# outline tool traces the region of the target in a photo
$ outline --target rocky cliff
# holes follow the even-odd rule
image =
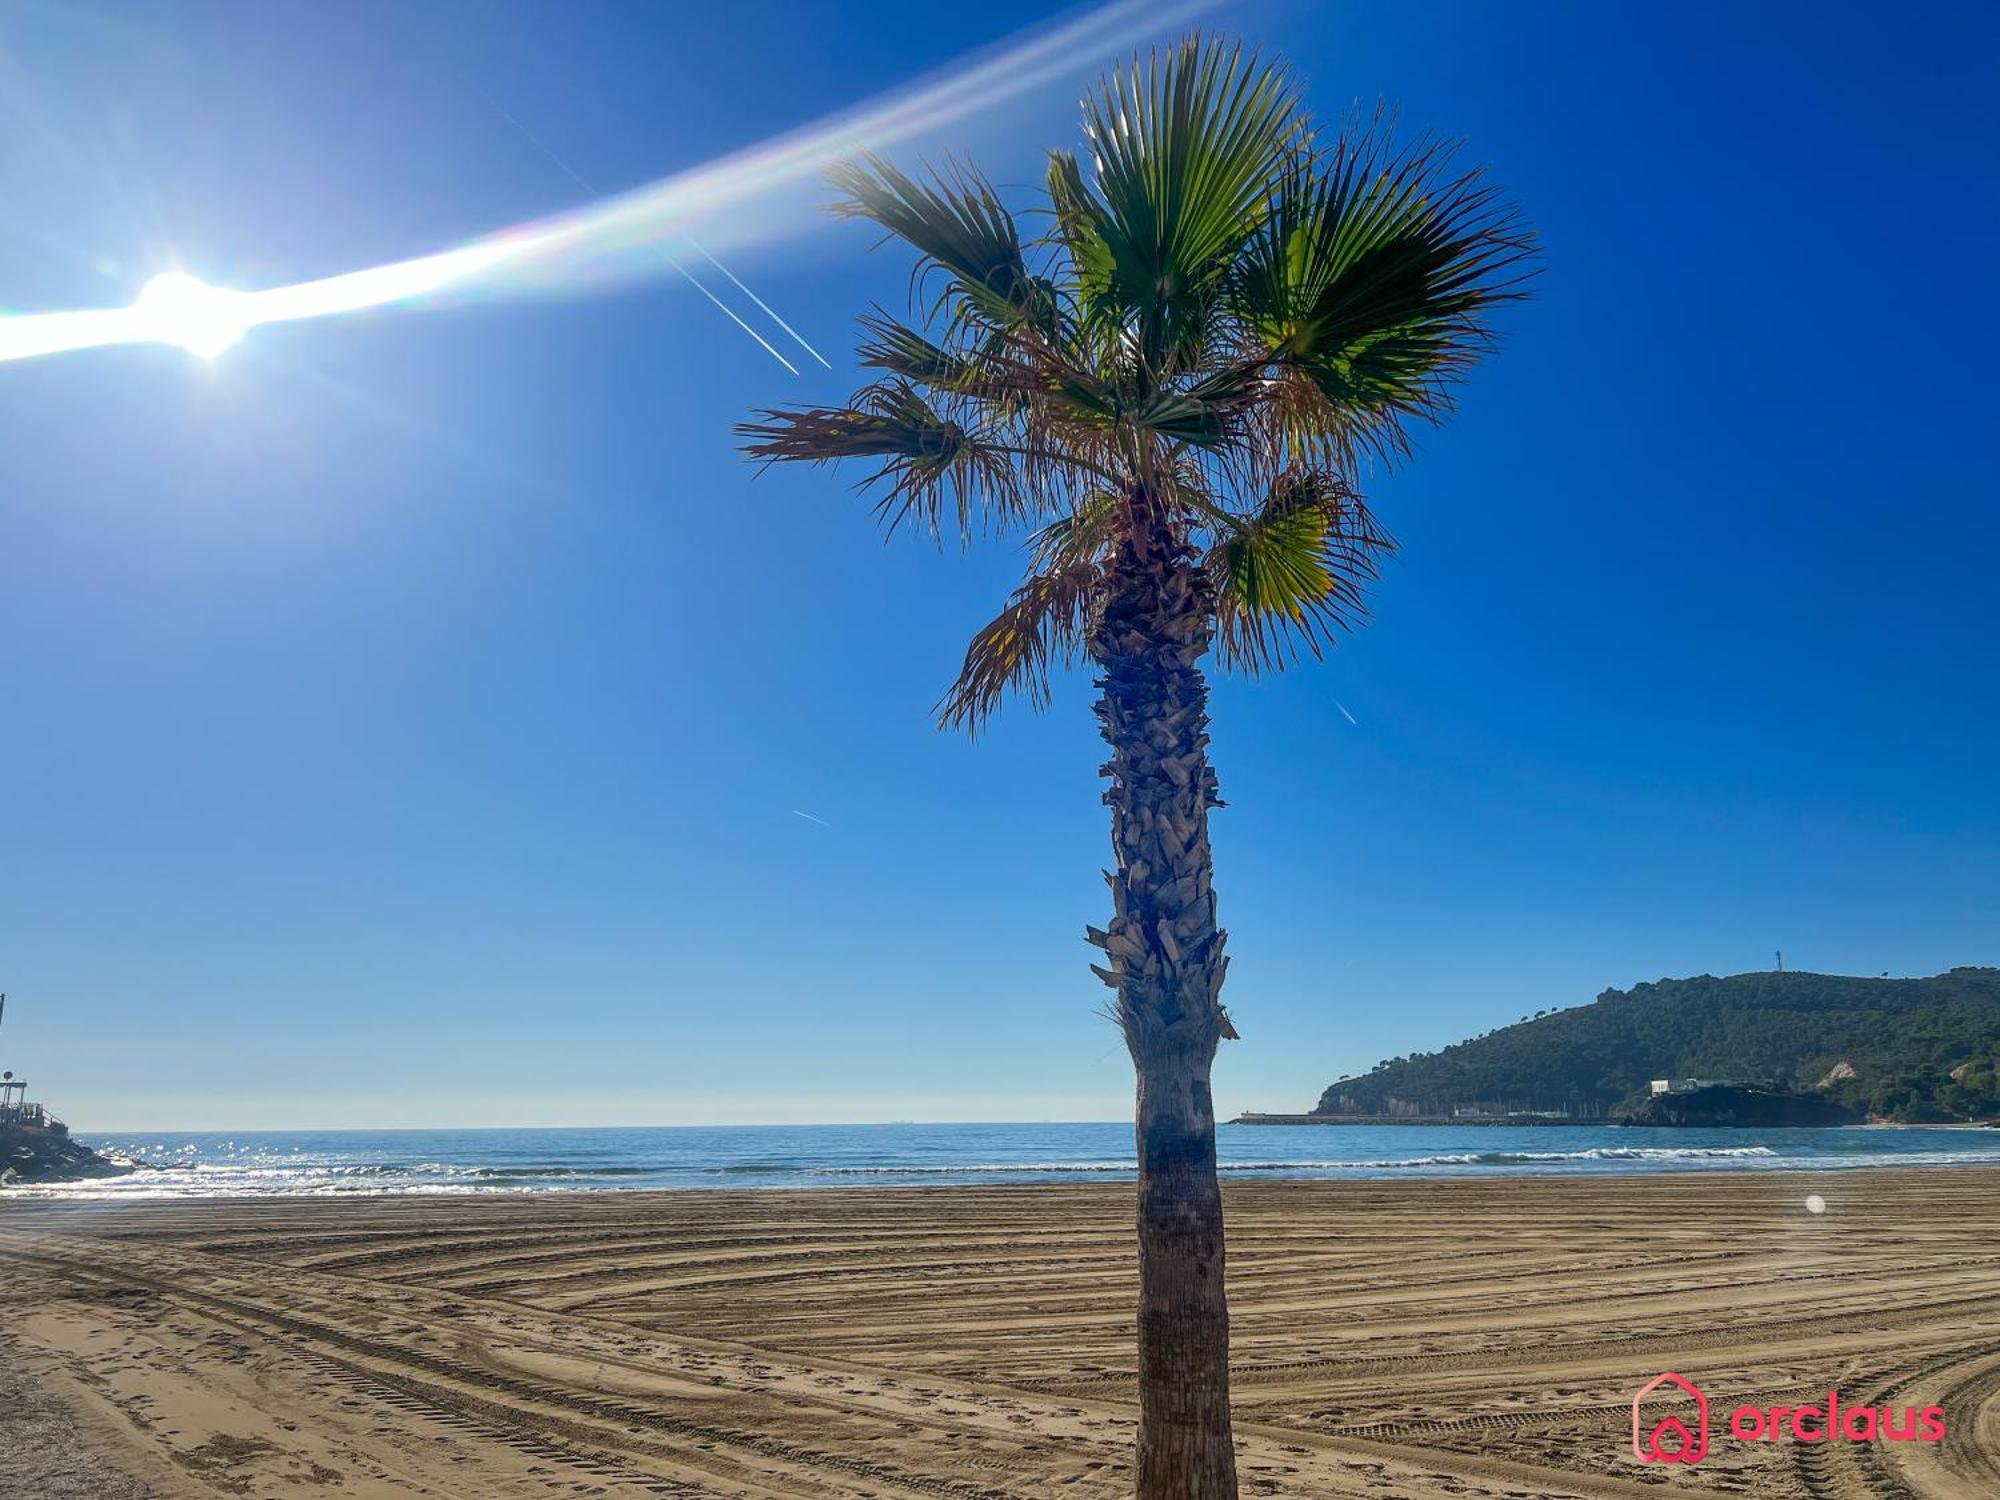
[[[1819,1090],[1838,1104],[1885,1120],[1910,1121],[2000,1118],[2000,967],[1964,967],[1926,978],[1871,978],[1786,971],[1670,979],[1602,993],[1594,1003],[1542,1013],[1434,1052],[1383,1060],[1368,1072],[1329,1085],[1314,1113],[1340,1115],[1449,1115],[1467,1106],[1493,1113],[1566,1110],[1586,1118],[1637,1104],[1656,1078],[1691,1078],[1777,1085],[1780,1092]]]

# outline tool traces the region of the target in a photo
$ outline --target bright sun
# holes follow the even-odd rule
[[[175,344],[202,358],[213,358],[240,340],[251,324],[245,294],[224,288],[212,287],[183,272],[168,272],[155,276],[143,287],[131,310],[144,329],[143,337]]]

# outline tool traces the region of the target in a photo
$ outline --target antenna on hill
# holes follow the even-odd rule
[[[1781,974],[1785,972],[1782,950],[1777,950],[1776,955],[1776,970]]]

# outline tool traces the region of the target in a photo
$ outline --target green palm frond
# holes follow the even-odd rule
[[[919,280],[927,269],[944,272],[950,288],[978,318],[997,328],[1046,324],[1054,306],[1048,285],[1029,272],[1016,222],[989,183],[970,167],[952,166],[922,182],[872,154],[860,161],[839,164],[828,172],[833,184],[847,196],[833,206],[839,216],[869,218],[916,248],[925,259],[916,272]]]
[[[1394,542],[1375,522],[1364,500],[1338,477],[1320,470],[1284,475],[1257,513],[1225,528],[1205,560],[1217,597],[1216,654],[1225,666],[1251,673],[1282,667],[1303,651],[1318,657],[1337,633],[1354,629],[1366,617],[1365,588],[1377,578],[1381,557],[1394,549]]]
[[[1485,316],[1496,304],[1519,295],[1519,271],[1535,244],[1513,211],[1477,171],[1454,172],[1452,146],[1427,139],[1400,149],[1389,140],[1389,124],[1381,118],[1343,137],[1330,152],[1297,156],[1278,181],[1269,212],[1231,277],[1227,304],[1277,366],[1272,398],[1286,406],[1291,431],[1324,441],[1323,450],[1350,467],[1360,452],[1392,457],[1403,449],[1407,421],[1440,417],[1449,407],[1449,386],[1489,342]]]
[[[1103,445],[1105,432],[1121,412],[1117,394],[1064,359],[1061,352],[1046,344],[1027,346],[995,330],[942,343],[879,311],[858,319],[871,336],[856,348],[859,361],[934,392],[953,410],[975,412],[982,423],[1010,425],[1026,453],[1051,453],[1070,449],[1078,458]]]
[[[856,347],[857,361],[865,367],[878,368],[938,391],[965,392],[978,385],[979,367],[973,360],[928,338],[924,334],[879,311],[863,315],[857,320],[871,337]]]
[[[1051,152],[1047,184],[1054,226],[1050,239],[1064,249],[1069,263],[1075,300],[1081,312],[1099,328],[1118,325],[1117,307],[1112,292],[1117,265],[1103,228],[1104,210],[1085,183],[1075,155],[1067,151]]]
[[[894,371],[940,396],[944,407],[996,436],[1003,430],[1023,464],[1023,480],[1032,486],[1051,485],[1067,494],[1076,478],[1092,472],[1105,479],[1117,461],[1117,425],[1125,411],[1123,395],[1071,357],[1078,351],[1041,337],[1026,337],[976,324],[956,328],[941,342],[878,313],[860,320],[875,337],[859,346],[861,362]]]
[[[1194,392],[1168,388],[1157,391],[1129,414],[1134,425],[1158,436],[1202,449],[1220,448],[1231,436],[1231,408],[1225,403],[1213,402]]]
[[[1261,220],[1276,172],[1286,155],[1302,146],[1306,127],[1288,76],[1243,51],[1191,38],[1111,75],[1083,108],[1096,173],[1094,191],[1070,162],[1051,163],[1058,231],[1082,270],[1080,291],[1097,321],[1134,328],[1141,361],[1161,372],[1195,357],[1207,328],[1211,306],[1237,253]]]
[[[906,381],[894,378],[864,389],[847,407],[763,410],[764,422],[738,424],[747,455],[765,462],[800,461],[822,464],[852,458],[882,457],[883,465],[862,484],[881,491],[876,513],[890,532],[912,520],[941,536],[947,512],[953,515],[960,537],[969,538],[979,523],[1005,525],[1027,518],[1034,506],[1010,453],[939,412]]]
[[[1010,691],[1024,693],[1037,709],[1049,702],[1051,670],[1058,665],[1074,665],[1082,656],[1091,604],[1097,594],[1102,575],[1094,561],[1082,560],[1033,574],[1013,593],[1004,611],[977,632],[968,647],[959,676],[937,708],[941,725],[977,732]]]

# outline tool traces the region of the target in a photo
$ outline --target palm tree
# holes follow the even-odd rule
[[[1196,37],[1110,75],[1083,104],[1090,170],[1062,151],[1049,161],[1047,232],[1030,240],[987,180],[963,164],[916,178],[873,156],[835,169],[839,214],[871,220],[914,248],[913,325],[877,311],[864,317],[860,362],[880,374],[843,406],[770,410],[740,428],[748,454],[765,461],[879,460],[870,477],[883,525],[943,533],[1027,529],[1028,575],[974,638],[939,710],[943,724],[976,731],[1010,691],[1045,705],[1056,666],[1094,666],[1115,863],[1108,925],[1086,929],[1137,1073],[1140,1415],[1137,1492],[1145,1500],[1210,1500],[1237,1495],[1229,1413],[1223,1223],[1209,1074],[1220,1040],[1237,1035],[1219,999],[1227,961],[1212,886],[1208,812],[1222,803],[1208,759],[1206,661],[1250,675],[1314,655],[1363,617],[1363,591],[1391,544],[1356,487],[1365,465],[1403,456],[1411,423],[1444,415],[1451,385],[1488,343],[1485,313],[1513,294],[1532,239],[1495,190],[1433,139],[1398,146],[1382,116],[1321,139],[1284,71],[1234,47]]]

